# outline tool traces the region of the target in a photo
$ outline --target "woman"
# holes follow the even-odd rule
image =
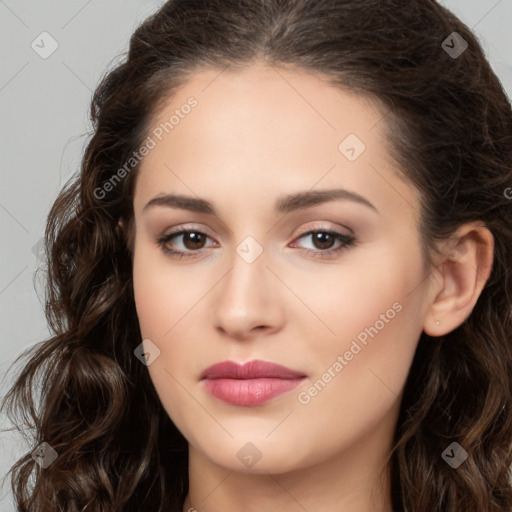
[[[13,466],[13,488],[20,511],[162,511],[298,510],[511,512],[511,454],[512,208],[512,115],[510,103],[471,31],[446,9],[431,0],[288,0],[170,0],[134,32],[127,60],[107,75],[94,94],[91,112],[95,130],[84,157],[80,178],[61,192],[49,214],[46,236],[48,256],[48,319],[55,336],[36,347],[6,399],[30,413],[35,426],[34,450]],[[29,390],[42,372],[40,409],[36,412]],[[28,481],[33,470],[36,484],[29,490]]]

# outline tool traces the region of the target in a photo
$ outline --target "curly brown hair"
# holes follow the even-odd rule
[[[10,469],[11,484],[19,512],[125,512],[181,510],[188,490],[187,443],[163,409],[145,367],[132,354],[141,341],[132,285],[133,235],[126,238],[118,220],[132,226],[134,186],[138,164],[105,194],[96,193],[143,144],[151,118],[196,69],[241,68],[263,58],[269,65],[292,66],[328,77],[333,84],[376,97],[390,109],[385,122],[391,138],[390,150],[405,178],[422,193],[421,230],[425,261],[430,266],[434,244],[451,236],[460,225],[472,221],[484,222],[495,238],[493,270],[470,316],[456,329],[442,337],[421,336],[405,388],[391,454],[393,509],[404,512],[512,512],[510,469],[512,457],[512,201],[506,192],[512,185],[512,106],[471,30],[445,8],[431,0],[170,0],[138,27],[131,38],[127,59],[105,75],[93,96],[91,110],[94,132],[84,154],[80,175],[63,188],[49,212],[45,234],[47,261],[46,316],[53,335],[23,353],[19,358],[30,356],[2,403],[12,417],[21,412],[24,433],[31,429],[34,447],[45,441],[59,454],[57,460],[42,470],[28,452]],[[458,442],[468,453],[467,462],[454,471],[439,456],[451,442]],[[443,49],[443,42],[455,31],[469,46],[456,58]],[[33,395],[34,384],[39,385],[39,407]]]

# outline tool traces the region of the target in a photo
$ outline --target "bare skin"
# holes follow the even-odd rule
[[[491,271],[493,247],[492,233],[477,223],[461,227],[453,241],[446,242],[431,274],[425,274],[418,229],[420,197],[415,188],[400,179],[383,140],[384,109],[375,102],[334,87],[308,73],[272,68],[258,63],[241,72],[206,70],[197,72],[154,119],[152,127],[167,119],[193,95],[199,103],[144,158],[135,189],[134,291],[142,338],[150,340],[161,352],[148,369],[164,408],[188,441],[190,489],[182,511],[214,512],[309,511],[392,512],[387,457],[390,451],[404,385],[422,331],[437,337],[457,328],[470,313]],[[221,361],[245,362],[254,359],[271,361],[305,373],[308,379],[298,387],[257,406],[230,405],[207,393],[199,377],[204,368]],[[320,203],[284,214],[274,211],[275,202],[287,194],[344,188],[363,197],[371,206],[346,198]],[[160,206],[144,208],[152,198],[166,194],[178,194],[208,200],[217,214]],[[166,243],[166,247],[193,255],[180,257],[166,254],[156,240],[180,227],[203,233],[201,243],[181,233]],[[304,232],[314,230],[325,234],[325,229],[356,238],[352,245],[324,237],[322,245]],[[339,145],[352,133],[366,146],[364,152],[353,137],[340,151]],[[250,263],[242,255],[262,253]],[[247,464],[247,453],[258,462]]]

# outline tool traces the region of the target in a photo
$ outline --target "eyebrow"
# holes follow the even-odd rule
[[[324,190],[306,191],[282,196],[275,202],[275,210],[279,213],[289,213],[332,201],[337,200],[348,200],[365,206],[379,213],[376,207],[368,200],[362,196],[354,192],[343,189],[333,189],[329,190]],[[215,208],[212,203],[204,199],[181,195],[173,194],[165,194],[153,198],[145,205],[142,211],[144,212],[157,206],[162,207],[182,209],[206,214],[217,215]]]

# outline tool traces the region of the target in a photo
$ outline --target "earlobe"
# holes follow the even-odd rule
[[[488,228],[481,223],[471,223],[463,226],[448,240],[443,245],[442,251],[445,255],[435,271],[440,278],[432,292],[434,296],[425,316],[423,328],[425,333],[431,336],[441,336],[452,331],[462,324],[470,315],[490,275],[492,268],[494,248],[494,237]]]

